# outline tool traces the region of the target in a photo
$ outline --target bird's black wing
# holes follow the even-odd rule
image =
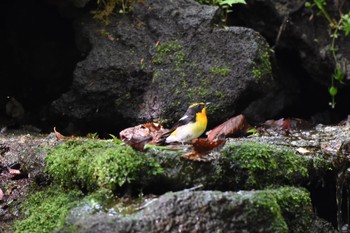
[[[194,109],[190,108],[186,111],[186,112],[183,117],[181,117],[177,123],[170,129],[171,132],[175,130],[177,128],[183,125],[185,125],[191,122],[195,122],[196,115],[196,111]]]
[[[164,144],[166,138],[174,131],[179,127],[195,121],[195,117],[196,115],[194,110],[192,109],[188,109],[182,118],[180,118],[178,122],[175,124],[173,126],[169,131],[165,133],[161,136],[159,142],[158,140],[157,145],[161,145]]]

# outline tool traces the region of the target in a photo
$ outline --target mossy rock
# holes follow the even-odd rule
[[[208,204],[211,211],[221,217],[216,217],[217,224],[221,226],[234,217],[244,219],[250,224],[236,225],[240,230],[249,229],[257,224],[266,232],[317,232],[316,230],[304,231],[313,221],[309,194],[306,190],[294,187],[282,187],[287,184],[297,186],[310,180],[309,169],[322,169],[319,162],[315,168],[314,160],[304,156],[296,154],[286,147],[274,146],[263,143],[241,142],[228,142],[218,154],[218,158],[208,162],[191,161],[181,157],[182,151],[174,151],[155,149],[150,149],[146,152],[138,152],[116,140],[78,139],[63,142],[48,150],[46,161],[46,172],[51,178],[54,185],[49,190],[36,192],[24,203],[23,208],[26,219],[16,223],[14,229],[18,232],[36,232],[34,225],[40,225],[40,221],[45,223],[46,216],[52,216],[44,227],[49,232],[64,225],[64,230],[79,229],[79,233],[87,231],[90,223],[102,222],[107,228],[116,226],[107,221],[110,217],[100,211],[99,216],[94,212],[88,213],[73,220],[65,220],[69,209],[87,202],[88,196],[81,202],[84,193],[90,195],[96,195],[94,191],[100,192],[102,199],[106,198],[106,194],[111,195],[128,193],[134,195],[142,193],[162,194],[170,190],[174,191],[201,185],[205,189],[232,191],[256,189],[262,189],[258,191],[221,192],[217,191],[198,192],[186,191],[162,195],[156,203],[136,213],[129,214],[127,218],[113,216],[113,224],[130,229],[137,229],[149,225],[152,218],[157,219],[161,216],[167,216],[169,206],[176,206],[182,202],[173,203],[175,197],[183,197],[190,196],[189,203],[202,200],[198,205]],[[206,201],[213,197],[215,205],[210,205]],[[212,226],[204,224],[199,227],[210,230]],[[229,209],[222,209],[227,200],[230,204]],[[139,217],[146,214],[151,217],[147,220]],[[99,204],[104,201],[93,197]],[[151,232],[162,232],[155,229],[151,228]],[[222,230],[228,229],[225,225]],[[183,221],[188,221],[186,216]],[[227,218],[223,223],[219,222]],[[239,216],[235,214],[238,210]],[[188,222],[190,228],[192,223]]]
[[[46,159],[46,171],[53,180],[55,182],[67,188],[78,188],[91,192],[101,188],[107,189],[113,192],[118,192],[127,185],[133,185],[137,186],[147,182],[148,178],[156,175],[162,173],[162,169],[154,159],[141,153],[137,152],[127,145],[123,145],[117,141],[107,140],[87,139],[85,140],[70,140],[62,143],[48,151],[48,155]]]
[[[229,142],[225,146],[219,153],[218,158],[209,162],[191,161],[181,157],[181,152],[163,151],[152,149],[145,154],[155,158],[164,170],[163,174],[157,177],[157,184],[162,184],[155,187],[153,189],[179,190],[199,185],[203,185],[206,189],[223,190],[237,190],[262,189],[270,186],[299,185],[309,180],[309,169],[313,167],[313,160],[302,155],[298,155],[286,147],[274,146],[264,143],[242,142]]]
[[[228,160],[232,171],[236,171],[239,175],[237,181],[244,184],[244,189],[257,188],[263,188],[272,185],[276,185],[299,184],[308,178],[309,159],[304,156],[296,154],[296,153],[286,147],[276,146],[272,146],[267,144],[251,142],[244,143],[233,143],[226,146],[222,152],[223,158],[224,160]]]
[[[206,189],[223,190],[236,190],[263,189],[270,186],[299,185],[308,181],[309,171],[313,166],[313,160],[301,155],[296,154],[286,147],[274,146],[263,143],[254,143],[250,142],[242,143],[228,143],[219,153],[218,158],[208,162],[191,161],[181,157],[182,151],[174,151],[155,149],[150,149],[146,152],[137,152],[127,145],[122,145],[110,140],[100,140],[91,139],[87,140],[71,140],[63,143],[50,150],[46,159],[47,164],[46,171],[55,182],[70,188],[79,188],[84,191],[92,192],[102,187],[116,193],[121,193],[129,191],[135,195],[140,192],[161,194],[170,190],[175,191],[199,185],[203,185]]]
[[[167,193],[155,199],[144,205],[144,208],[139,208],[138,211],[123,215],[117,213],[113,216],[107,213],[95,213],[80,219],[75,216],[67,218],[65,222],[70,222],[59,232],[67,232],[67,229],[74,229],[78,232],[125,232],[125,228],[129,232],[190,232],[195,229],[199,232],[288,232],[296,233],[303,232],[327,232],[332,228],[323,229],[319,229],[315,224],[313,211],[309,193],[304,189],[292,187],[281,187],[281,188],[256,191],[224,192],[216,191],[193,191],[187,190]]]
[[[332,228],[322,229],[318,227],[314,217],[309,193],[305,189],[293,187],[282,187],[275,189],[270,189],[254,191],[225,192],[215,191],[192,191],[188,190],[167,193],[155,199],[144,199],[143,208],[135,208],[127,213],[122,208],[123,213],[117,213],[110,215],[117,209],[112,206],[106,207],[106,196],[109,192],[105,190],[83,197],[82,192],[73,190],[69,191],[58,186],[51,186],[30,196],[22,205],[25,214],[23,219],[15,223],[13,231],[15,232],[125,232],[126,228],[130,232],[164,232],[165,228],[169,232],[178,232],[180,226],[185,232],[196,228],[202,232],[218,232],[213,230],[218,228],[222,232],[232,231],[239,232],[331,232]]]
[[[58,186],[53,186],[44,190],[35,192],[26,199],[21,205],[22,210],[23,214],[23,219],[15,222],[13,228],[14,232],[18,233],[29,232],[39,232],[46,233],[53,232],[54,230],[62,227],[69,210],[79,204],[79,199],[83,196],[82,192],[75,190],[64,190]]]

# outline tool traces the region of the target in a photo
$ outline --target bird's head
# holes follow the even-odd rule
[[[197,113],[207,114],[206,113],[206,105],[210,103],[199,102],[197,103],[193,103],[195,104],[190,105],[187,111],[188,112],[190,112],[195,115]]]

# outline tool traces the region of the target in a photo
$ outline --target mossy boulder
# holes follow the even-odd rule
[[[78,232],[177,232],[181,231],[188,232],[195,230],[199,232],[294,232],[327,232],[314,226],[314,217],[310,198],[309,194],[306,190],[292,187],[282,187],[282,188],[257,191],[223,192],[217,191],[193,191],[187,190],[171,193],[167,193],[157,198],[145,203],[143,207],[130,214],[121,215],[116,212],[114,216],[110,214],[101,212],[79,219],[73,216],[74,222],[73,224],[69,215],[66,221],[72,223],[64,227],[60,232],[67,232],[67,229],[74,229]]]
[[[106,25],[93,19],[91,13],[77,19],[77,40],[82,53],[88,55],[85,59],[78,63],[75,70],[73,82],[70,89],[52,104],[54,112],[69,119],[71,124],[83,130],[87,125],[89,130],[103,131],[120,130],[129,125],[161,119],[170,124],[180,118],[192,102],[213,102],[212,107],[207,110],[213,124],[220,123],[248,106],[251,102],[264,96],[272,91],[275,85],[270,62],[274,56],[266,40],[258,33],[248,28],[238,27],[223,28],[218,26],[220,22],[220,11],[218,7],[203,5],[191,0],[172,1],[168,0],[150,0],[134,3],[131,14],[110,14],[110,24]],[[251,117],[259,114],[252,112]]]
[[[141,185],[147,183],[149,177],[162,173],[162,169],[158,163],[151,157],[145,155],[135,151],[130,146],[122,145],[117,141],[88,139],[90,140],[71,140],[64,142],[49,150],[46,160],[46,171],[55,182],[67,188],[73,188],[77,187],[90,192],[103,188],[115,192],[119,191],[128,184],[133,184],[138,188],[137,184]]]
[[[309,178],[309,173],[314,167],[314,159],[297,154],[287,147],[279,146],[273,146],[265,143],[245,142],[228,142],[218,154],[216,159],[209,162],[193,161],[182,158],[180,152],[149,150],[146,154],[154,157],[164,170],[162,174],[157,177],[157,184],[163,185],[154,186],[151,190],[179,190],[199,185],[203,185],[206,189],[223,190],[262,189],[271,186],[294,185],[300,185],[314,178],[312,174]],[[318,164],[317,170],[324,170],[323,166],[330,166],[326,161],[324,164]]]
[[[265,202],[278,204],[273,206],[276,220],[282,214],[285,224],[269,222],[271,229],[279,226],[283,232],[286,224],[289,231],[303,232],[304,226],[309,224],[326,226],[324,232],[333,232],[321,219],[316,218],[316,222],[307,217],[298,209],[303,209],[308,197],[298,194],[297,190],[307,193],[301,186],[305,187],[310,191],[316,213],[335,224],[332,219],[334,211],[328,215],[324,214],[325,207],[331,206],[336,211],[335,192],[328,198],[324,195],[335,191],[336,180],[348,165],[346,157],[348,151],[349,125],[344,126],[325,127],[319,126],[314,130],[305,132],[293,131],[287,134],[272,135],[234,139],[228,139],[224,147],[211,153],[206,162],[190,160],[182,156],[190,145],[178,145],[179,150],[172,150],[176,147],[149,147],[143,152],[138,152],[117,140],[104,140],[80,138],[58,141],[54,134],[39,138],[11,136],[1,137],[2,147],[1,157],[4,162],[1,171],[0,187],[4,192],[1,208],[6,207],[8,212],[17,211],[18,202],[22,202],[28,189],[33,196],[26,200],[21,208],[25,218],[16,224],[16,229],[35,229],[26,227],[32,221],[36,224],[48,215],[59,216],[49,220],[46,230],[62,226],[63,220],[69,211],[69,220],[64,220],[65,230],[69,226],[83,224],[94,215],[96,222],[104,218],[111,207],[110,202],[101,209],[105,200],[113,200],[117,196],[134,201],[136,196],[146,196],[144,205],[131,205],[121,209],[128,210],[122,214],[111,211],[114,220],[124,222],[131,230],[135,225],[134,220],[139,221],[137,213],[142,213],[149,204],[146,199],[155,195],[162,195],[167,192],[188,189],[187,193],[197,189],[227,191],[235,195],[243,193],[262,197],[257,207]],[[11,170],[6,168],[11,166],[14,158],[21,167],[19,175],[11,179]],[[34,182],[39,186],[39,192],[35,189],[29,189],[26,184]],[[9,229],[7,224],[13,222],[8,220],[1,229]],[[41,191],[45,185],[49,190]],[[256,216],[256,221],[259,222],[260,216]],[[337,188],[337,195],[342,191]],[[43,173],[45,161],[45,176]],[[18,187],[14,192],[12,187]],[[271,211],[266,214],[271,217]],[[12,157],[15,153],[20,156]],[[25,143],[28,139],[32,143]],[[12,216],[19,212],[12,212]],[[75,212],[68,210],[74,208]],[[174,205],[171,200],[169,205]],[[259,190],[255,192],[247,190]]]
[[[136,194],[141,191],[147,193],[163,193],[170,190],[174,191],[199,185],[203,185],[206,189],[223,190],[262,189],[270,186],[301,185],[309,180],[309,173],[314,165],[314,160],[301,155],[296,154],[288,148],[279,146],[272,146],[264,143],[242,142],[229,142],[218,154],[218,158],[208,162],[191,161],[182,157],[183,150],[174,151],[155,149],[150,149],[146,152],[137,152],[130,147],[111,140],[100,140],[91,139],[87,140],[72,140],[64,142],[49,150],[46,160],[46,171],[54,181],[65,187],[82,189],[91,192],[101,188],[107,189],[115,193],[121,193],[130,192]],[[322,169],[318,163],[318,170]]]
[[[169,191],[175,191],[195,187],[210,190],[230,191],[226,193],[219,192],[185,191],[173,194],[181,196],[190,193],[190,200],[198,198],[199,206],[205,203],[215,203],[210,208],[214,216],[214,225],[199,224],[200,229],[210,229],[216,224],[223,225],[223,230],[229,229],[225,224],[232,218],[239,229],[250,229],[251,222],[255,221],[265,232],[272,232],[278,229],[278,232],[303,232],[306,226],[314,223],[310,211],[303,208],[309,208],[310,197],[306,190],[294,187],[283,187],[287,185],[299,186],[313,181],[316,170],[329,169],[330,165],[326,159],[321,163],[313,157],[297,154],[287,147],[267,144],[263,142],[243,142],[228,140],[225,146],[219,151],[215,152],[216,159],[206,162],[189,160],[182,157],[183,150],[174,151],[170,150],[150,149],[144,152],[137,152],[116,139],[110,140],[86,139],[77,138],[57,143],[47,150],[46,165],[45,171],[53,186],[46,191],[41,191],[33,194],[23,206],[25,217],[23,221],[16,224],[16,229],[23,229],[33,221],[34,225],[54,208],[59,212],[53,212],[54,218],[47,229],[58,228],[63,226],[66,231],[72,226],[82,232],[87,231],[86,222],[90,224],[101,222],[101,229],[110,232],[119,232],[112,230],[116,226],[105,220],[107,211],[111,206],[96,209],[92,208],[84,208],[92,205],[103,206],[103,199],[114,198],[116,195],[134,197],[141,194],[162,194]],[[129,213],[113,215],[111,219],[127,229],[148,229],[160,217],[156,215],[158,209],[165,208],[165,216],[171,212],[167,209],[178,204],[174,203],[172,193],[160,197],[159,200],[166,200],[170,197],[170,202],[164,201],[152,210],[148,209],[149,203],[138,207]],[[160,220],[164,222],[163,229],[173,229],[177,223],[169,223],[165,220]],[[75,211],[69,212],[69,219],[62,222],[70,209],[82,205],[86,206]],[[186,220],[189,216],[185,216],[182,220],[185,227],[191,228],[193,223]],[[228,199],[232,205],[225,209],[220,203]],[[84,195],[93,195],[89,202],[87,197],[83,199]],[[210,197],[215,201],[203,202]],[[150,219],[139,217],[148,214]],[[261,190],[257,191],[238,191],[240,190]],[[193,207],[187,206],[180,208],[188,209]],[[149,230],[157,232],[157,227]],[[42,208],[46,208],[48,212],[41,211]],[[254,197],[254,201],[250,200],[249,197]],[[225,223],[220,222],[222,217]],[[35,213],[40,210],[40,215]],[[95,198],[98,192],[99,198]],[[242,218],[247,220],[240,222]]]

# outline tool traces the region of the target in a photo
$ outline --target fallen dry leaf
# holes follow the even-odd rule
[[[214,157],[210,156],[211,151],[216,151],[222,148],[226,141],[225,139],[221,140],[210,141],[207,139],[198,138],[193,140],[193,149],[190,151],[182,155],[181,156],[189,160],[199,161],[203,161],[207,162],[213,160],[211,159],[215,159]]]
[[[150,123],[142,124],[137,126],[128,128],[121,131],[119,135],[120,135],[120,139],[127,144],[138,150],[143,150],[145,144],[150,144],[155,145],[159,140],[163,134],[167,132],[168,131],[164,129],[162,125],[157,123],[152,122]]]
[[[264,124],[264,126],[268,126],[266,127],[282,130],[289,130],[291,127],[291,123],[289,119],[280,118],[282,119],[274,120],[267,120]]]
[[[60,133],[56,130],[56,127],[54,127],[54,132],[57,139],[58,140],[66,140],[70,139],[77,140],[77,137],[73,135],[71,136],[65,136]]]
[[[301,154],[304,154],[302,155],[313,153],[309,150],[308,150],[305,148],[299,147],[301,148],[298,148],[295,150]]]
[[[263,124],[265,127],[279,130],[283,130],[288,131],[294,129],[307,129],[311,128],[311,124],[308,122],[304,120],[297,118],[288,119],[282,118],[281,119],[275,120],[268,120]]]
[[[8,168],[8,172],[13,175],[17,175],[21,174],[21,171],[17,169]]]
[[[223,146],[223,143],[227,140],[221,140],[209,141],[208,139],[200,138],[195,138],[197,139],[193,139],[192,141],[194,149],[201,152],[204,152],[215,149],[216,148],[221,145]]]
[[[62,135],[62,134],[57,131],[56,132],[56,127],[54,127],[54,132],[57,139],[58,140],[62,140],[66,139],[66,137]]]
[[[0,201],[3,200],[4,194],[1,188],[0,189]]]
[[[238,116],[231,118],[207,133],[208,142],[209,141],[214,141],[212,140],[223,138],[228,136],[245,132],[250,126],[247,122],[243,114],[238,115]]]
[[[15,184],[14,186],[10,186],[6,191],[6,195],[9,196],[12,194],[13,190],[17,189],[17,187]]]

